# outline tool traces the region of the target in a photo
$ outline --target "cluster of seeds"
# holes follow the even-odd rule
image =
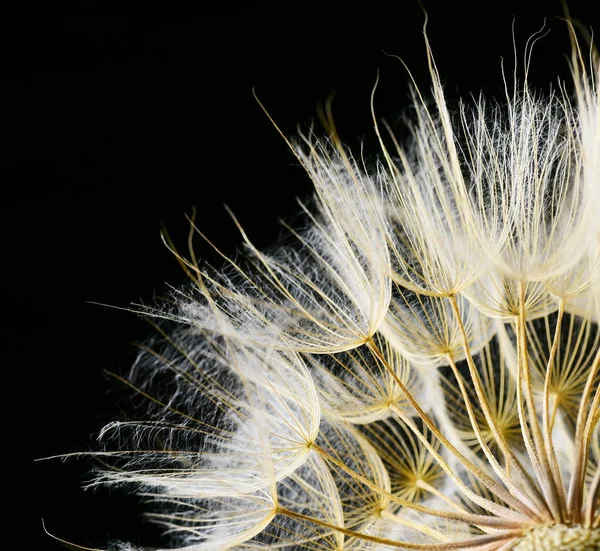
[[[405,144],[374,119],[382,150],[379,161],[367,163],[341,144],[329,115],[329,139],[304,135],[290,147],[316,186],[314,202],[304,207],[306,226],[289,230],[292,240],[267,253],[256,249],[244,233],[245,255],[216,270],[198,263],[193,253],[182,255],[166,240],[192,280],[187,288],[174,290],[170,302],[146,312],[166,322],[157,324],[157,338],[144,346],[126,382],[157,406],[155,414],[142,421],[109,424],[102,435],[115,468],[100,472],[96,484],[131,484],[157,506],[150,516],[172,536],[172,545],[187,551],[262,550],[360,551],[390,549],[506,551],[549,550],[593,551],[600,548],[600,99],[598,57],[583,53],[573,37],[574,95],[562,84],[553,94],[536,94],[525,79],[507,87],[504,101],[467,100],[451,115],[427,41],[433,98],[430,106],[414,91],[415,117]]]

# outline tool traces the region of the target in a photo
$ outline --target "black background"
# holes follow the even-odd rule
[[[187,235],[186,215],[196,205],[198,226],[226,253],[232,254],[241,240],[222,205],[227,202],[258,246],[264,247],[278,238],[278,217],[289,218],[297,211],[296,198],[310,195],[310,183],[251,94],[252,87],[285,134],[315,118],[318,104],[335,91],[334,114],[341,137],[356,146],[363,137],[368,151],[375,152],[368,100],[379,68],[381,79],[376,101],[377,113],[394,124],[408,106],[408,75],[400,63],[382,52],[401,56],[425,91],[428,87],[422,28],[423,16],[416,2],[406,1],[387,11],[349,8],[319,12],[294,4],[274,12],[231,8],[208,16],[130,17],[79,15],[3,20],[1,138],[4,282],[3,451],[4,500],[9,509],[3,536],[14,549],[62,549],[43,532],[42,517],[49,532],[86,546],[101,546],[117,538],[157,546],[157,531],[143,522],[138,498],[104,490],[85,493],[80,487],[94,463],[87,460],[34,460],[48,456],[94,449],[94,435],[110,419],[126,418],[132,407],[129,392],[103,371],[125,372],[136,353],[133,345],[152,329],[134,314],[91,303],[96,302],[123,307],[164,294],[166,281],[177,285],[185,276],[158,236],[162,223],[183,249]],[[569,80],[565,56],[570,51],[565,24],[553,17],[563,12],[557,2],[505,2],[483,8],[483,2],[423,2],[430,15],[429,36],[450,99],[482,90],[501,96],[500,56],[511,74],[513,54],[511,28],[514,15],[519,56],[528,37],[546,21],[551,33],[534,50],[531,79],[544,88],[559,75]],[[570,2],[571,13],[587,25],[598,26],[587,1]],[[218,264],[217,254],[197,239],[197,255]]]

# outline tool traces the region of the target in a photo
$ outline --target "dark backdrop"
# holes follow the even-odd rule
[[[196,205],[198,226],[224,251],[232,254],[241,240],[222,205],[227,202],[258,245],[264,247],[278,238],[278,217],[290,218],[297,210],[295,198],[310,195],[310,183],[251,94],[252,87],[283,131],[293,135],[297,123],[309,124],[318,107],[335,90],[334,113],[340,135],[352,145],[365,140],[367,152],[376,152],[369,111],[369,96],[379,68],[378,114],[394,124],[408,109],[408,75],[400,63],[382,52],[401,56],[425,90],[428,85],[421,26],[424,18],[416,2],[403,1],[388,11],[316,11],[291,3],[288,11],[263,12],[232,8],[215,15],[157,18],[78,15],[3,20],[1,135],[4,282],[3,449],[4,500],[9,509],[3,532],[15,549],[61,549],[61,545],[42,533],[42,517],[50,532],[86,546],[101,546],[115,537],[155,545],[157,531],[140,520],[139,498],[106,491],[84,492],[80,487],[94,463],[86,460],[34,460],[52,455],[94,449],[94,435],[110,419],[126,418],[132,407],[128,391],[103,371],[125,372],[136,353],[133,344],[152,329],[134,314],[91,303],[96,302],[122,307],[164,294],[166,282],[181,283],[185,275],[158,238],[162,223],[183,248],[187,233],[185,215]],[[469,2],[424,2],[430,16],[429,36],[450,99],[479,90],[501,94],[500,55],[512,72],[512,20],[515,15],[518,49],[546,18],[552,33],[535,48],[531,79],[544,87],[559,74],[568,79],[565,57],[569,50],[565,25],[553,17],[562,12],[559,2],[501,2],[497,8],[474,8]],[[570,2],[572,13],[588,25],[596,25],[585,0]],[[217,255],[198,240],[197,255],[218,264]]]

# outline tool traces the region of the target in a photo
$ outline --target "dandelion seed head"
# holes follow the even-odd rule
[[[563,525],[556,525],[549,527],[544,527],[537,529],[531,531],[514,547],[515,551],[550,551],[558,549],[562,551],[592,551],[596,549],[600,546],[600,533],[596,530],[580,527],[574,529]]]
[[[307,133],[288,145],[316,187],[313,202],[300,205],[306,216],[305,228],[286,228],[293,239],[266,252],[258,250],[240,227],[246,253],[217,269],[199,265],[192,251],[188,258],[165,238],[191,280],[187,287],[173,290],[170,305],[146,310],[148,315],[166,319],[154,341],[144,346],[125,383],[151,402],[154,414],[141,420],[108,425],[100,437],[106,448],[98,455],[115,466],[100,472],[93,484],[132,486],[154,505],[151,520],[164,526],[173,548],[181,551],[250,550],[373,551],[381,549],[508,551],[590,551],[600,546],[600,216],[600,117],[599,66],[595,50],[588,65],[573,34],[573,101],[562,86],[545,96],[532,90],[527,80],[505,89],[506,101],[466,100],[451,114],[427,38],[426,47],[432,82],[433,106],[426,106],[419,89],[412,90],[415,110],[408,145],[400,144],[375,117],[375,131],[381,146],[381,158],[369,168],[340,142],[327,106],[328,139]]]

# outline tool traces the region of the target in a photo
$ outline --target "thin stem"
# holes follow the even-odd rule
[[[466,486],[463,481],[459,478],[448,464],[440,455],[422,433],[411,419],[400,411],[395,411],[401,420],[408,426],[421,442],[433,456],[437,462],[464,495],[474,503],[501,517],[510,518],[514,518],[514,512],[501,506],[496,503],[481,496]],[[522,512],[525,516],[530,517],[531,514],[525,506],[510,494],[500,487],[504,494],[508,494],[509,496],[516,505],[513,505],[516,511]],[[480,476],[479,478],[485,483],[484,478]],[[525,512],[519,510],[525,508]],[[487,477],[486,473],[483,477]]]
[[[586,465],[589,457],[589,442],[595,426],[598,422],[600,417],[600,387],[597,387],[596,390],[584,432],[584,453],[581,464]],[[589,519],[589,524],[591,524],[592,512],[596,500],[598,499],[600,470],[600,465],[599,465],[588,491],[587,514],[585,519]]]
[[[451,499],[451,498],[429,484],[422,480],[418,480],[416,483],[417,487],[418,487],[428,492],[437,497],[452,507],[456,510],[460,512],[465,512],[465,510],[458,504]]]
[[[588,405],[592,391],[592,387],[600,366],[600,347],[596,355],[586,382],[579,408],[576,424],[575,449],[575,463],[570,482],[569,489],[567,507],[571,513],[573,522],[581,522],[581,511],[583,496],[583,479],[585,475],[584,467],[587,455],[587,447],[585,443],[585,429],[587,424],[584,418],[588,411]],[[598,394],[598,388],[595,393]],[[593,413],[593,409],[589,413]]]
[[[394,514],[387,510],[383,510],[380,514],[382,518],[383,518],[397,524],[408,527],[416,531],[418,531],[431,537],[441,541],[447,541],[448,537],[443,533],[428,527],[427,525],[416,522],[413,522]]]
[[[517,363],[517,383],[516,387],[517,391],[517,407],[521,432],[525,446],[537,479],[540,481],[544,478],[541,472],[541,467],[537,459],[531,435],[528,426],[523,407],[523,392],[521,383],[522,375],[522,364],[519,358],[520,356],[520,350],[519,348]],[[545,508],[549,511],[547,504]],[[515,331],[519,331],[517,327]]]
[[[507,466],[512,463],[526,484],[531,493],[529,498],[534,501],[537,507],[535,516],[541,520],[550,520],[549,513],[544,500],[537,487],[512,450],[508,445],[499,430],[491,414],[489,404],[483,386],[472,357],[467,334],[462,319],[455,296],[453,294],[449,299],[461,333],[467,363],[474,387],[488,425],[501,451],[507,459]]]
[[[473,410],[469,396],[462,377],[452,357],[448,354],[447,359],[450,366],[458,383],[471,425],[481,448],[493,469],[495,473],[499,476],[512,494],[517,494],[522,501],[526,501],[531,503],[531,499],[526,495],[523,492],[500,466],[489,448],[482,435]],[[529,514],[534,513],[530,511]]]
[[[326,460],[332,463],[358,481],[384,497],[395,503],[431,516],[452,520],[469,524],[493,527],[498,529],[521,528],[527,528],[527,523],[520,520],[511,520],[507,518],[500,518],[487,515],[480,515],[468,513],[462,513],[438,510],[406,500],[386,491],[367,478],[353,470],[338,459],[334,457],[325,450],[316,444],[312,444],[312,448]]]
[[[551,380],[554,367],[556,353],[559,345],[561,328],[565,307],[564,300],[560,299],[555,331],[552,345],[546,368],[544,383],[543,398],[543,426],[546,450],[549,460],[552,474],[554,478],[554,483],[558,491],[559,502],[562,519],[566,518],[567,514],[566,498],[565,493],[564,486],[557,459],[552,436],[553,421],[550,420],[550,412],[549,401]],[[552,418],[554,420],[555,406]]]
[[[519,537],[523,534],[523,530],[511,531],[505,531],[495,535],[487,535],[479,536],[469,540],[458,541],[436,544],[421,544],[388,539],[361,533],[345,528],[337,526],[322,520],[295,512],[285,508],[278,508],[277,513],[288,517],[318,525],[343,534],[352,537],[365,541],[407,549],[427,551],[446,551],[479,548],[490,543],[497,542],[501,542],[509,538]]]
[[[366,343],[392,376],[415,410],[420,418],[433,434],[460,462],[463,466],[506,503],[512,506],[517,511],[528,510],[524,504],[507,491],[488,475],[470,461],[445,437],[422,409],[400,379],[384,356],[371,339]],[[463,484],[452,471],[447,464],[432,447],[409,418],[404,413],[398,412],[402,419],[422,442],[425,446],[436,459],[438,463],[452,479],[463,493],[472,501],[480,505],[489,511],[493,511],[500,516],[507,516],[511,511],[503,507],[499,508],[497,504],[476,495]],[[531,516],[532,512],[525,512],[525,516]],[[513,514],[509,514],[510,518],[515,518]]]
[[[563,520],[559,505],[558,492],[553,478],[552,478],[548,459],[543,441],[541,430],[536,413],[535,405],[531,383],[527,346],[527,340],[525,314],[525,285],[520,280],[518,284],[519,298],[519,314],[517,318],[518,372],[517,390],[521,390],[521,378],[523,379],[528,417],[533,437],[533,447],[527,427],[527,422],[524,417],[522,400],[519,396],[518,403],[522,429],[528,453],[539,482],[545,489],[544,496],[554,519],[559,522]]]
[[[585,510],[586,510],[584,524],[584,526],[588,527],[592,526],[592,522],[594,510],[600,500],[600,465],[597,466],[594,477],[590,486],[589,491],[587,502]]]

